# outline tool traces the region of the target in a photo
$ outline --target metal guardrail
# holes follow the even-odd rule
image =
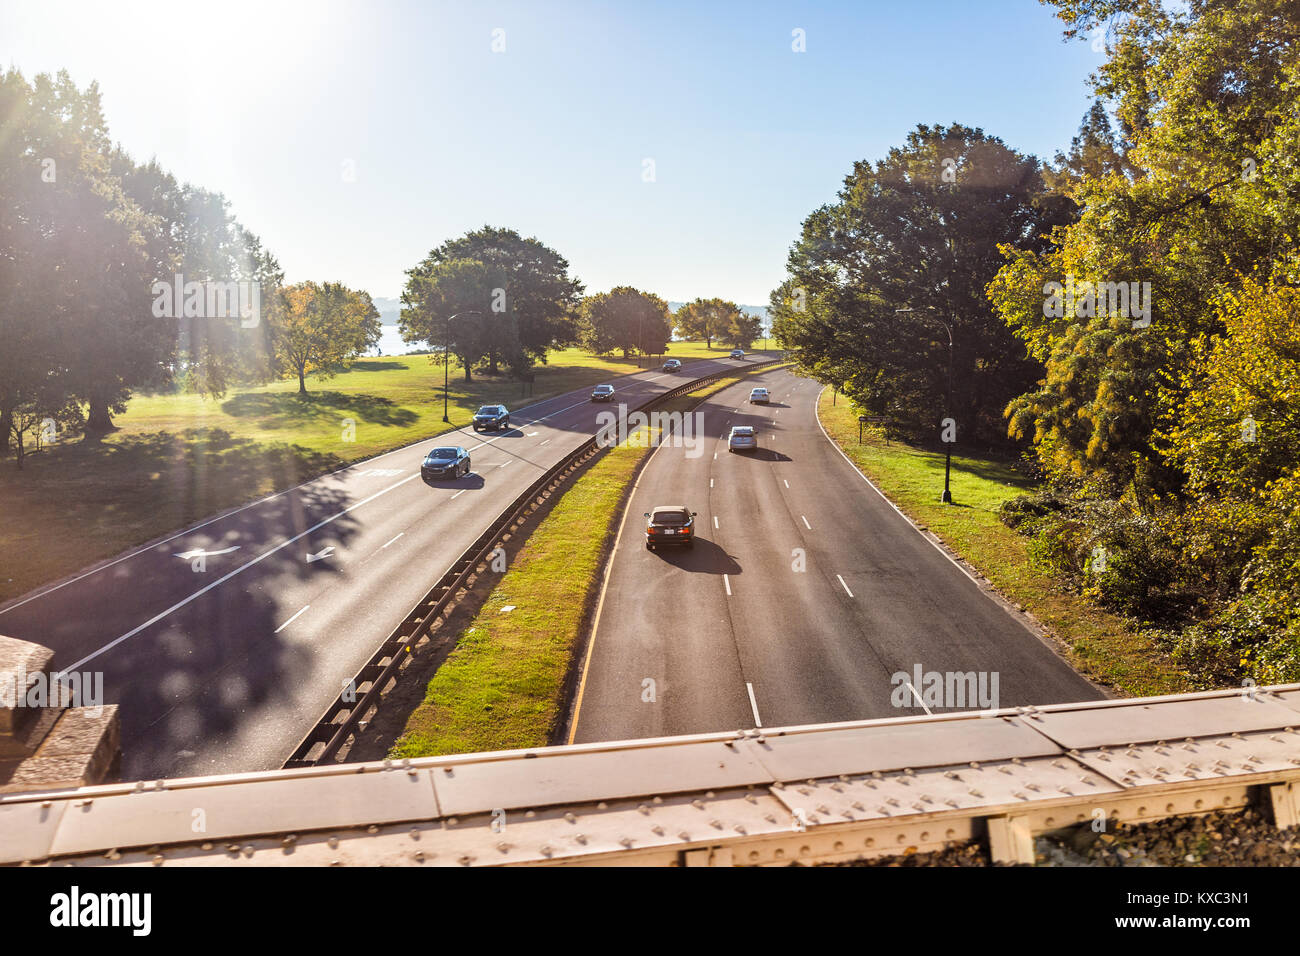
[[[757,730],[195,778],[0,796],[0,863],[67,865],[778,865],[856,860],[985,839],[996,861],[1033,863],[1035,834],[1082,824],[1148,821],[1262,804],[1281,828],[1300,822],[1300,683],[1275,687]]]
[[[344,746],[358,733],[358,725],[379,705],[381,698],[408,658],[411,649],[447,611],[458,603],[461,593],[480,566],[488,562],[502,541],[594,455],[601,451],[594,436],[552,466],[493,520],[486,530],[468,547],[393,631],[298,744],[282,767],[288,769],[316,766],[334,761]],[[726,368],[650,398],[632,411],[645,411],[663,402],[695,390],[708,383],[737,373],[737,368]],[[781,361],[770,358],[739,371],[746,372]]]

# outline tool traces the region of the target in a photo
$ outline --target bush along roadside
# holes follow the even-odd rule
[[[569,681],[612,540],[634,479],[657,439],[645,425],[603,454],[566,489],[519,550],[513,562],[428,684],[424,700],[412,713],[389,755],[396,758],[546,746],[566,714]],[[656,407],[657,412],[685,412],[745,376],[779,367],[768,365],[725,377]]]
[[[836,401],[828,389],[818,401],[822,426],[852,460],[904,513],[942,539],[946,546],[987,578],[1004,598],[1033,617],[1055,639],[1069,662],[1087,677],[1125,696],[1148,696],[1196,690],[1195,683],[1164,650],[1157,635],[1090,601],[1085,579],[1068,574],[1074,557],[1048,546],[1049,539],[1019,533],[1045,521],[1067,521],[1060,502],[1047,495],[1033,498],[1039,483],[1011,462],[960,454],[953,456],[951,484],[954,506],[939,501],[944,479],[944,454],[867,434],[865,444],[858,445],[859,410],[841,396]],[[1161,552],[1150,545],[1152,529],[1133,523],[1125,532],[1152,549],[1133,558],[1154,567],[1161,563]]]

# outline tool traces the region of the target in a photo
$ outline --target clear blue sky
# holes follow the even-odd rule
[[[760,306],[783,276],[786,253],[807,213],[833,198],[854,160],[879,158],[919,122],[977,125],[1017,149],[1047,157],[1068,144],[1089,101],[1085,78],[1103,59],[1086,41],[1062,42],[1060,22],[1035,0],[905,0],[851,3],[457,2],[83,2],[6,0],[0,10],[0,62],[31,75],[66,67],[79,85],[98,79],[112,135],[141,161],[154,156],[178,177],[226,194],[236,214],[279,258],[290,280],[337,279],[381,297],[400,295],[405,270],[443,240],[489,222],[536,236],[563,254],[591,292],[629,283],[676,301],[715,295]],[[806,31],[806,53],[790,49],[795,28]],[[492,52],[493,30],[504,30],[505,52]],[[646,158],[655,161],[655,183],[642,181]],[[356,181],[345,182],[343,163],[351,161]]]

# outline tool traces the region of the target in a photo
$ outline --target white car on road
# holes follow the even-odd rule
[[[751,390],[749,398],[749,403],[757,403],[770,404],[770,399],[769,390],[763,387],[756,387]]]
[[[756,429],[752,426],[733,426],[728,437],[728,452],[734,452],[740,450],[754,450],[757,446]]]

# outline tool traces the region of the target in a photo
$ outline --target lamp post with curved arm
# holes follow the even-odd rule
[[[451,331],[451,324],[453,320],[465,315],[483,315],[479,310],[467,310],[450,315],[447,320],[446,333],[444,344],[444,413],[442,419],[444,423],[450,423],[448,412],[449,370],[449,362]]]

